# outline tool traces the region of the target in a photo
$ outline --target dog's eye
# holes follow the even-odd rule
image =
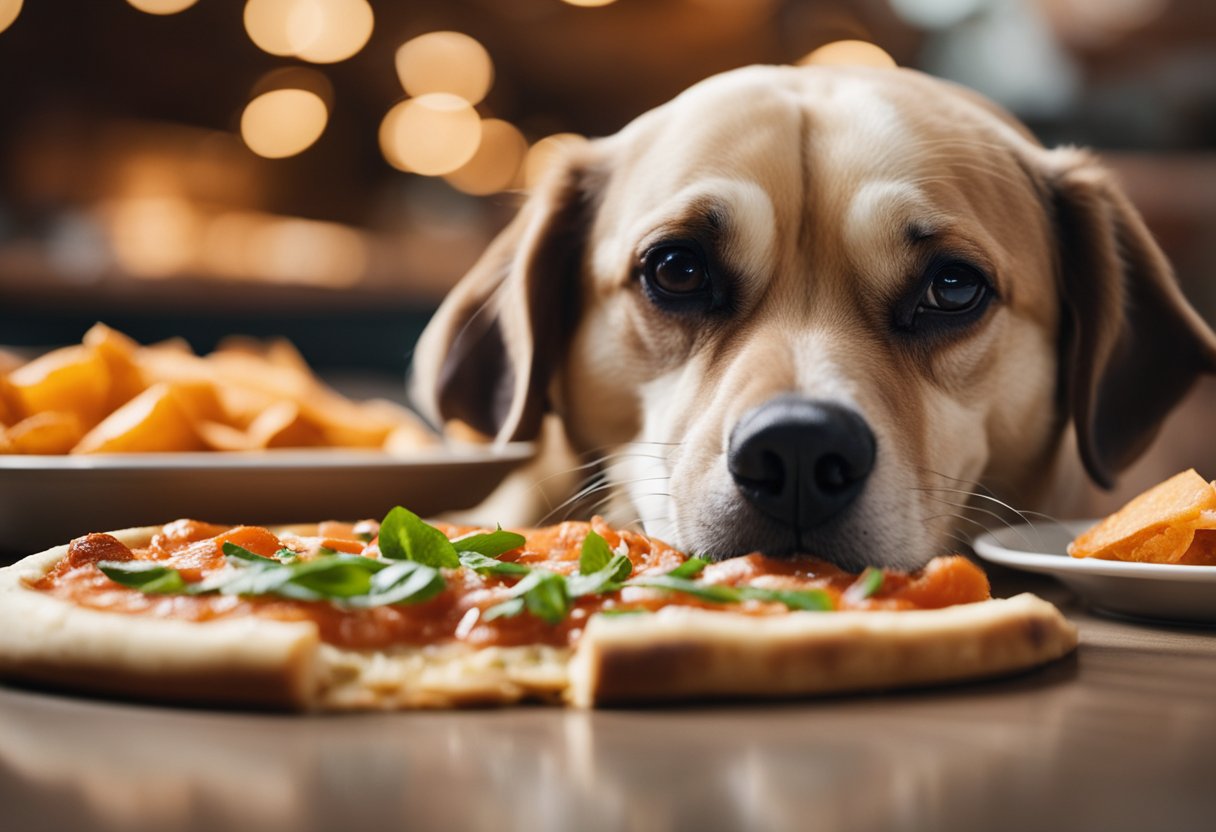
[[[984,276],[972,267],[958,263],[945,264],[937,270],[921,298],[919,306],[920,310],[941,313],[961,313],[970,311],[978,307],[985,299],[989,291],[989,285]]]
[[[710,286],[708,271],[704,260],[700,253],[687,246],[665,246],[653,250],[647,253],[644,264],[643,271],[648,286],[657,291],[669,295],[687,296],[708,290]]]

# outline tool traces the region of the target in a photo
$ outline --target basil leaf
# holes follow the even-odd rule
[[[531,571],[511,588],[510,598],[488,609],[483,614],[483,619],[488,621],[500,617],[513,617],[526,609],[532,614],[550,624],[555,624],[564,619],[569,610],[571,597],[566,584],[566,578],[561,575],[544,570],[537,569]]]
[[[295,560],[300,556],[297,552],[285,547],[276,551],[275,556],[280,562],[287,563]]]
[[[295,564],[285,568],[291,573],[286,583],[315,593],[323,597],[347,599],[355,596],[368,595],[371,591],[373,574],[387,567],[383,562],[357,555],[335,554]]]
[[[633,564],[625,555],[615,553],[601,569],[593,573],[573,575],[566,578],[568,592],[571,597],[579,597],[592,594],[619,590],[622,582],[626,580],[632,572]]]
[[[457,551],[445,535],[438,529],[426,523],[407,509],[398,506],[391,509],[380,525],[379,544],[381,555],[386,559],[415,561],[432,567],[459,568],[460,562]]]
[[[556,624],[563,620],[569,611],[570,599],[564,576],[540,570],[534,570],[529,576],[536,575],[540,576],[535,586],[529,589],[523,596],[524,603],[530,613],[550,624]]]
[[[731,586],[702,583],[669,574],[646,576],[628,581],[626,585],[645,587],[685,593],[715,603],[736,603],[743,599],[739,590]]]
[[[882,588],[885,578],[885,574],[882,570],[868,567],[861,575],[846,591],[849,596],[850,600],[857,601],[868,599]]]
[[[181,592],[187,585],[178,570],[149,561],[100,561],[97,565],[104,574],[116,583],[148,593],[161,594]]]
[[[505,531],[498,527],[495,532],[474,534],[452,541],[453,546],[462,554],[467,553],[474,553],[490,558],[497,558],[506,553],[524,546],[527,540],[524,536],[513,532]]]
[[[790,609],[808,611],[830,611],[834,609],[833,601],[829,593],[821,589],[799,589],[795,590],[771,589],[750,586],[738,587],[742,599],[748,599],[781,603]]]
[[[363,608],[394,604],[417,603],[428,600],[443,591],[445,583],[438,569],[409,561],[392,564],[374,575],[371,580],[371,590],[368,595],[348,598],[346,602],[350,607]]]
[[[643,608],[632,608],[628,609],[611,609],[599,610],[596,615],[611,617],[618,617],[638,615],[651,614],[653,611]]]
[[[502,561],[474,551],[461,551],[459,557],[461,565],[467,568],[475,570],[484,574],[505,575],[522,575],[532,571],[526,565],[512,562]]]
[[[523,597],[509,599],[486,609],[483,613],[481,617],[483,621],[491,621],[501,617],[511,618],[521,614],[526,606]]]
[[[709,562],[697,556],[690,556],[684,563],[665,574],[680,578],[693,578],[699,575],[705,568]]]
[[[589,575],[598,572],[606,567],[613,557],[612,550],[601,536],[593,530],[589,530],[582,544],[579,562],[579,575]]]
[[[275,564],[279,564],[275,558],[269,558],[259,555],[244,547],[226,540],[221,547],[224,554],[228,557],[250,562],[254,563],[265,562]]]

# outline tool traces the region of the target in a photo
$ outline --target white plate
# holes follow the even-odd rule
[[[976,553],[985,560],[1022,570],[1052,575],[1074,590],[1095,610],[1112,614],[1192,624],[1216,624],[1216,567],[1126,562],[1069,557],[1066,546],[1074,537],[1092,526],[1097,521],[1072,521],[1063,523],[1028,523],[981,534],[973,543]]]
[[[513,469],[535,455],[532,443],[513,443],[500,447],[442,447],[417,451],[405,458],[377,451],[345,449],[277,450],[246,453],[194,453],[79,456],[0,456],[0,554],[10,557],[29,554],[89,532],[161,523],[181,517],[232,523],[290,523],[337,519],[379,518],[393,505],[404,505],[424,516],[477,505]]]

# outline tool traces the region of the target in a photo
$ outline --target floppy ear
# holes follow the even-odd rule
[[[1113,487],[1116,475],[1134,461],[1148,446],[1166,415],[1202,374],[1216,371],[1216,337],[1183,296],[1169,264],[1140,217],[1111,175],[1086,152],[1063,148],[1050,153],[1049,181],[1052,189],[1060,251],[1058,277],[1064,312],[1062,339],[1063,396],[1071,412],[1081,456],[1092,478],[1105,487]]]
[[[510,224],[501,232],[474,267],[449,294],[423,332],[414,354],[411,393],[420,410],[438,425],[457,418],[482,433],[504,441],[536,438],[547,405],[546,388],[577,320],[584,242],[590,210],[585,190],[586,168],[582,160],[567,154],[536,189]]]

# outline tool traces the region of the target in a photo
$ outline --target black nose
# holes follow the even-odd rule
[[[836,404],[794,396],[777,397],[744,415],[730,436],[727,465],[739,491],[762,512],[785,524],[802,530],[817,526],[842,511],[861,492],[875,461],[875,439],[865,420],[855,411]]]

